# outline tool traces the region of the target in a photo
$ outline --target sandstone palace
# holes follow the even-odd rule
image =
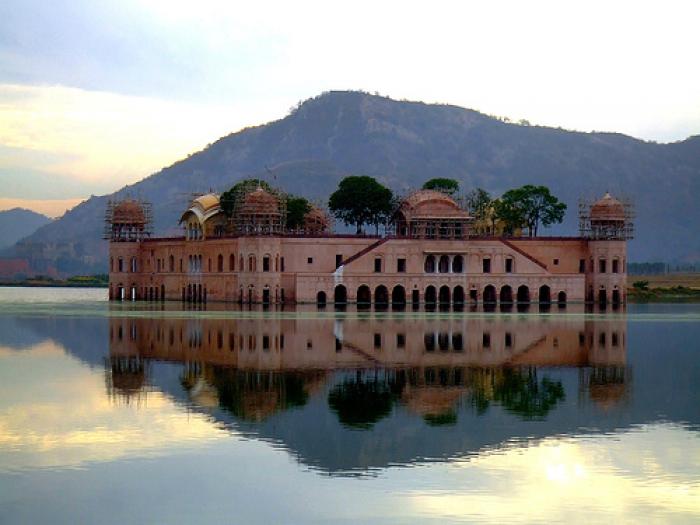
[[[422,305],[458,305],[467,303],[502,304],[588,302],[620,304],[626,301],[626,243],[632,234],[629,208],[609,194],[580,208],[581,229],[579,237],[551,237],[479,232],[468,208],[445,192],[422,189],[397,202],[385,235],[332,234],[331,220],[324,210],[315,206],[307,207],[301,223],[290,229],[285,221],[287,201],[282,193],[259,184],[239,194],[233,204],[225,207],[222,196],[212,193],[195,197],[179,219],[185,235],[158,239],[150,235],[150,206],[133,198],[110,203],[107,212],[106,235],[110,242],[109,297],[114,300],[162,300],[204,303],[211,301],[272,304],[295,303],[340,304],[353,303],[382,306]]]

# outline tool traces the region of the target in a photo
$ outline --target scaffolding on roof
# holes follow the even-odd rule
[[[133,199],[128,197],[120,200],[109,200],[105,212],[103,236],[104,239],[116,242],[133,242],[142,240],[152,235],[152,206],[149,202],[138,199]]]
[[[629,240],[634,238],[634,207],[631,199],[625,197],[611,200],[615,201],[609,207],[610,211],[600,213],[600,208],[596,209],[604,201],[605,197],[601,199],[595,200],[583,198],[579,199],[579,232],[582,237],[597,240]]]

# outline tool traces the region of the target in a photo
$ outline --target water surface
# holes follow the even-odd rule
[[[580,307],[499,311],[369,311],[304,308],[233,310],[211,304],[207,309],[182,309],[180,304],[106,303],[104,290],[0,289],[0,521],[10,523],[54,522],[161,523],[210,522],[266,523],[578,522],[697,521],[700,517],[700,361],[700,305],[633,305],[624,310],[586,312]]]

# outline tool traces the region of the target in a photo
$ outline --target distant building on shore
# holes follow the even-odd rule
[[[273,304],[290,303],[402,305],[408,304],[521,303],[593,302],[618,304],[626,302],[627,241],[633,233],[629,207],[608,194],[595,202],[581,205],[579,237],[525,237],[475,236],[472,216],[447,194],[431,190],[416,191],[402,201],[393,219],[393,235],[380,236],[332,234],[330,217],[315,206],[304,217],[303,226],[290,232],[285,226],[286,202],[281,194],[257,186],[242,194],[231,215],[224,211],[219,195],[212,193],[196,197],[182,215],[183,237],[152,238],[149,205],[129,198],[108,206],[105,233],[110,242],[109,297],[116,300],[173,300],[196,303],[215,301]]]

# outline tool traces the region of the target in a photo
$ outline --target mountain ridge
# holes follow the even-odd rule
[[[480,186],[495,194],[528,183],[548,185],[569,207],[564,225],[551,230],[552,234],[576,232],[578,197],[594,198],[607,191],[630,198],[636,203],[638,239],[630,244],[630,260],[667,260],[700,251],[692,225],[700,223],[700,213],[692,198],[700,194],[700,134],[681,141],[659,144],[612,132],[581,132],[543,126],[515,124],[472,110],[452,105],[402,101],[359,92],[331,91],[303,102],[283,118],[228,134],[202,149],[111,195],[93,197],[16,244],[17,253],[32,260],[33,268],[62,262],[61,272],[104,268],[108,245],[100,240],[105,206],[109,198],[119,198],[131,194],[153,202],[155,232],[160,234],[176,232],[178,218],[192,192],[223,191],[242,178],[255,176],[316,201],[325,201],[342,177],[351,173],[374,176],[398,192],[406,192],[434,176],[459,179],[463,192]]]

